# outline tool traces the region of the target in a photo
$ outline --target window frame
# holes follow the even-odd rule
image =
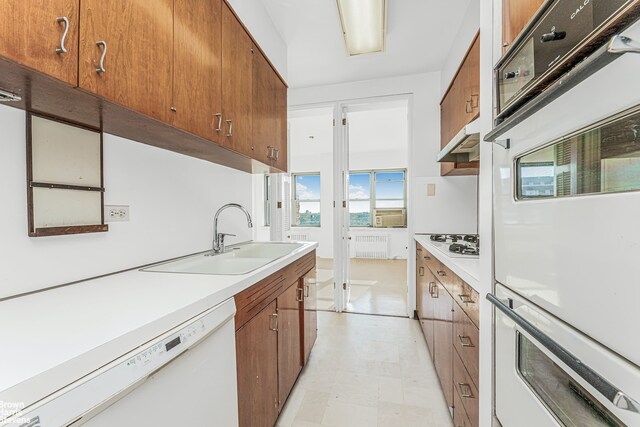
[[[369,210],[371,221],[370,225],[365,226],[361,225],[352,225],[350,215],[349,227],[360,228],[364,229],[367,228],[375,228],[373,222],[373,213],[376,208],[376,203],[378,200],[383,201],[392,201],[403,200],[403,206],[396,209],[407,209],[407,168],[391,168],[389,169],[377,169],[355,170],[349,170],[349,177],[353,174],[370,174],[370,187]],[[380,181],[383,182],[403,182],[403,199],[378,199],[376,192],[376,175],[379,173],[403,173],[404,179],[401,181]],[[349,199],[349,204],[353,201],[363,201],[365,200]],[[407,228],[407,225],[401,228]],[[402,227],[393,227],[397,229]]]
[[[292,183],[292,199],[291,214],[292,216],[291,227],[306,228],[318,228],[322,226],[322,206],[321,197],[322,181],[320,172],[303,172],[299,173],[291,173]],[[317,176],[319,181],[319,194],[320,198],[316,199],[305,199],[301,201],[308,202],[318,203],[320,211],[319,213],[320,217],[317,225],[307,225],[295,224],[294,218],[295,219],[299,217],[296,214],[296,204],[302,200],[298,199],[297,188],[297,177],[303,177],[305,176]]]
[[[271,177],[269,174],[265,174],[264,185],[263,190],[264,188],[264,198],[263,196],[264,204],[264,227],[270,227],[271,213],[270,199],[270,195]]]

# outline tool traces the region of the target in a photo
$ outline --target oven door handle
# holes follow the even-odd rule
[[[488,293],[486,297],[491,303],[547,349],[595,389],[620,409],[638,413],[640,412],[640,404],[608,381],[588,366],[584,364],[575,356],[560,345],[550,337],[525,319],[517,313],[511,307],[512,299],[507,304],[492,294]]]

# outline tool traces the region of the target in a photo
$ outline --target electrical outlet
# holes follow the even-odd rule
[[[130,207],[126,205],[104,205],[104,212],[105,222],[128,222],[130,218]]]

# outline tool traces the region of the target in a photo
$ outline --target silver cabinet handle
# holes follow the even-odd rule
[[[302,302],[304,298],[304,289],[302,288],[297,288],[296,291],[296,299],[298,302]]]
[[[423,258],[426,260],[431,260],[431,257],[429,256],[424,256]]]
[[[304,285],[304,297],[307,298],[309,297],[309,285]]]
[[[442,277],[445,276],[446,276],[446,272],[442,270],[438,270],[437,272],[438,276]]]
[[[227,137],[231,137],[233,136],[232,129],[233,131],[232,127],[233,125],[232,120],[225,120],[228,126],[228,130]]]
[[[430,293],[432,298],[439,298],[439,289],[436,283],[435,282],[431,282],[433,283],[430,283]]]
[[[478,108],[479,104],[479,95],[475,94],[476,95],[471,95],[471,105],[472,111],[474,108]],[[474,102],[474,97],[476,101]]]
[[[217,113],[214,115],[218,118],[218,122],[217,127],[215,130],[218,134],[221,130],[222,122],[222,113]]]
[[[272,146],[268,146],[267,149],[267,156],[268,158],[273,160],[274,158],[274,149],[276,149]]]
[[[466,101],[465,112],[467,113],[471,113],[473,110],[472,103],[471,99]]]
[[[420,277],[424,276],[424,267],[419,267],[419,276],[422,276]]]
[[[100,47],[101,45],[103,48],[102,55],[101,55],[98,68],[96,68],[96,72],[101,73],[107,72],[104,66],[104,61],[106,56],[107,50],[107,43],[104,41],[99,41],[95,43],[97,44],[96,45]]]
[[[473,303],[473,300],[471,296],[470,295],[462,294],[457,295],[462,302],[462,303],[466,304]]]
[[[475,347],[472,343],[470,337],[461,335],[458,335],[459,340],[463,348],[464,347]]]
[[[270,330],[273,331],[278,331],[278,314],[276,313],[274,313],[270,315],[271,319],[275,321],[271,324],[275,323],[275,326],[273,327],[270,326]]]
[[[507,304],[492,294],[487,294],[486,297],[494,306],[512,320],[538,342],[564,363],[579,376],[594,388],[618,408],[636,413],[640,413],[640,403],[618,388],[579,359],[539,329],[517,313],[512,307],[512,299]]]
[[[61,37],[60,42],[60,47],[56,49],[56,53],[61,54],[67,53],[67,50],[65,46],[66,37],[67,37],[69,29],[69,19],[66,17],[60,17],[56,19],[56,22],[60,23],[64,23],[64,31]]]
[[[474,398],[471,388],[469,384],[463,383],[457,383],[460,393],[461,397],[466,398]]]
[[[279,149],[275,148],[274,148],[275,156],[274,160],[277,161],[278,161],[279,157]]]

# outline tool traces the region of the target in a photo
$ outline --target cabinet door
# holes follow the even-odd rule
[[[274,301],[236,332],[236,343],[238,386],[239,427],[273,427],[278,416],[279,409],[278,400],[278,343],[276,301]]]
[[[301,278],[301,282],[304,296],[303,305],[304,312],[303,317],[303,327],[304,331],[303,338],[303,365],[306,365],[307,362],[314,344],[317,338],[317,292],[316,269],[314,268]]]
[[[273,82],[274,90],[274,98],[275,106],[273,119],[275,126],[274,144],[276,151],[274,166],[285,173],[288,169],[287,152],[288,147],[287,143],[288,139],[288,135],[287,116],[288,112],[287,105],[287,87],[273,70],[271,77]]]
[[[302,302],[302,290],[298,285],[298,280],[292,284],[277,299],[278,329],[278,378],[279,400],[279,409],[281,410],[302,368],[301,353],[301,335],[300,312],[300,302]]]
[[[51,0],[47,1],[25,0],[0,0],[0,14],[2,21],[0,28],[0,56],[56,78],[74,86],[78,84],[77,64],[78,56],[79,0]],[[66,27],[68,31],[63,41],[66,52],[59,51]],[[66,22],[61,18],[66,18],[68,22],[68,28]]]
[[[423,273],[423,276],[419,278],[420,303],[419,314],[421,325],[430,354],[433,360],[435,353],[435,341],[434,337],[435,329],[435,312],[437,300],[437,290],[434,288],[438,285],[435,277],[427,267],[423,266],[421,271],[419,267],[418,273]]]
[[[502,5],[502,29],[503,51],[507,50],[511,44],[524,28],[545,0],[503,0]]]
[[[480,37],[478,33],[465,59],[463,67],[464,71],[462,77],[463,81],[464,99],[464,110],[465,116],[463,126],[472,121],[479,116],[480,110],[479,106],[480,102]]]
[[[223,122],[223,145],[248,156],[252,157],[252,101],[253,97],[252,84],[253,55],[254,55],[253,43],[249,35],[228,6],[223,2],[222,11],[222,90]]]
[[[173,51],[174,63],[172,125],[204,138],[221,143],[222,126],[218,127],[221,117],[221,76],[222,72],[221,55],[221,22],[222,4],[221,0],[175,0],[174,17],[174,41],[175,47]]]
[[[272,76],[274,72],[264,55],[258,50],[254,48],[253,75],[253,108],[252,115],[253,119],[252,126],[252,146],[251,144],[252,157],[267,165],[272,165],[275,157],[274,150],[276,143],[276,135],[277,125],[274,119],[276,112],[276,93]]]
[[[146,0],[119,0],[115,1],[93,0],[82,0],[80,12],[81,25],[80,38],[79,87],[119,104],[162,121],[169,122],[172,96],[173,41],[173,0],[157,0],[153,2]]]
[[[434,308],[435,312],[434,329],[434,355],[436,371],[446,400],[449,406],[453,406],[453,343],[452,339],[453,331],[453,300],[446,290],[440,283],[436,283],[433,294],[435,301]]]

